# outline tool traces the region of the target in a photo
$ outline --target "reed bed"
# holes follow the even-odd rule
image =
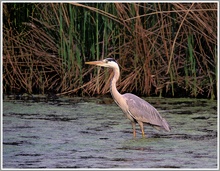
[[[103,69],[84,65],[85,61],[102,59],[108,57],[116,58],[121,68],[121,77],[117,87],[121,93],[130,92],[143,96],[203,97],[215,99],[217,94],[217,3],[62,3],[12,4],[3,3],[3,12],[3,89],[5,93],[19,93],[23,92],[34,93],[41,93],[54,92],[60,95],[95,95],[108,93],[110,81],[113,75],[110,69]],[[27,11],[19,17],[14,17],[19,14],[20,10]],[[16,9],[12,14],[11,9]]]

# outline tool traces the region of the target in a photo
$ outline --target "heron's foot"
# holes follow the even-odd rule
[[[133,131],[133,137],[136,138],[136,133],[137,132]]]
[[[142,138],[144,139],[148,137],[144,134],[142,134]]]
[[[143,128],[142,130],[142,138],[147,138],[146,133],[145,135]]]

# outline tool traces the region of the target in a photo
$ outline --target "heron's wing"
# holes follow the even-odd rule
[[[128,112],[132,117],[138,121],[139,121],[151,124],[154,126],[158,126],[163,128],[168,131],[170,131],[169,125],[168,124],[164,118],[162,118],[158,111],[150,104],[144,100],[135,95],[128,93],[127,93],[122,96],[126,99],[129,111]]]

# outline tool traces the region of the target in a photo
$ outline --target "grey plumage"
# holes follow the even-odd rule
[[[86,64],[88,64],[106,67],[112,68],[114,72],[114,76],[111,82],[110,91],[114,100],[116,103],[122,110],[130,121],[131,121],[133,129],[133,134],[135,138],[136,134],[135,125],[137,122],[140,126],[142,133],[143,138],[145,136],[144,129],[144,123],[148,124],[152,126],[157,129],[161,129],[161,128],[167,131],[170,131],[170,128],[167,122],[164,118],[162,118],[158,111],[150,104],[144,100],[135,95],[128,93],[121,95],[118,91],[116,87],[116,83],[118,80],[120,75],[120,71],[119,67],[117,63],[114,59],[110,58],[107,58],[101,61],[96,61],[86,62]]]
[[[143,121],[141,122],[149,124],[157,128],[162,128],[167,131],[170,131],[170,128],[168,124],[164,118],[162,118],[158,111],[150,104],[144,100],[135,95],[128,93],[127,93],[122,96],[126,99],[126,101],[129,109],[128,113],[131,114],[134,119],[138,121]]]

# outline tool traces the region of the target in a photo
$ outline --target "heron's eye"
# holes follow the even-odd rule
[[[108,60],[104,59],[103,61],[106,63],[108,63]]]

